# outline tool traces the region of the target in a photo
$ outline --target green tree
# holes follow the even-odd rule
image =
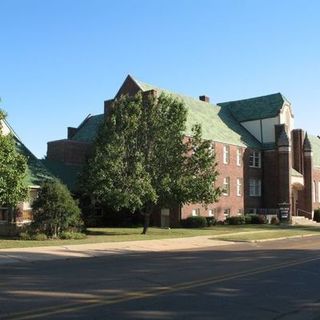
[[[27,165],[26,158],[17,151],[15,138],[10,134],[4,136],[2,129],[3,121],[5,120],[6,114],[0,109],[0,205],[9,207],[11,209],[15,207],[17,203],[25,199],[27,194],[27,188],[24,181],[26,175]]]
[[[82,225],[82,221],[80,215],[80,210],[75,201],[72,197],[67,187],[57,180],[43,182],[37,198],[32,205],[33,217],[33,221],[31,225],[31,230],[38,232],[44,233],[49,237],[58,237],[61,233],[61,232],[80,229]]]
[[[210,151],[210,143],[202,140],[200,125],[193,128],[194,137],[188,141],[185,141],[187,110],[182,102],[170,96],[162,94],[158,97],[152,92],[148,95],[137,94],[133,97],[123,96],[115,102],[99,132],[92,157],[89,162],[82,179],[82,188],[86,194],[92,197],[99,203],[110,207],[116,210],[127,209],[134,211],[141,211],[145,217],[145,222],[143,233],[147,232],[150,216],[155,206],[168,206],[193,202],[210,203],[216,201],[221,192],[220,188],[214,188],[214,182],[217,176],[214,154]]]

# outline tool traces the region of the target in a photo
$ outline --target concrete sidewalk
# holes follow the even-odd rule
[[[231,242],[216,240],[211,236],[196,236],[198,237],[193,237],[153,240],[147,240],[106,243],[100,243],[73,245],[24,248],[2,249],[0,251],[0,265],[3,265],[15,263],[30,263],[38,261],[44,261],[60,259],[82,258],[95,257],[113,254],[122,254],[136,252],[161,252],[181,250],[203,248],[233,244]]]

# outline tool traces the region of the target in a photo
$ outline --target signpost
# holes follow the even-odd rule
[[[281,222],[285,222],[287,223],[291,221],[290,208],[290,203],[283,202],[278,204],[279,208],[279,218]]]

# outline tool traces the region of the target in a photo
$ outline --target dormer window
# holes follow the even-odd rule
[[[252,167],[257,168],[261,168],[261,152],[255,151],[251,151],[249,159],[249,166]]]

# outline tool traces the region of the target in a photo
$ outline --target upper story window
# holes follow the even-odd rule
[[[226,196],[229,196],[230,194],[230,177],[225,177],[223,183],[223,192],[222,194]]]
[[[261,166],[261,153],[257,151],[251,151],[249,159],[249,166],[251,167],[260,168]]]
[[[223,163],[225,164],[229,164],[230,158],[230,146],[226,145],[225,145],[223,147]]]
[[[252,178],[250,179],[249,180],[249,195],[252,196],[257,196],[255,197],[261,196],[261,180],[259,179]]]
[[[237,161],[236,159],[237,163],[237,166],[241,166],[242,162],[242,150],[241,148],[237,148]]]
[[[237,178],[237,196],[241,196],[242,194],[242,180],[241,178]]]

